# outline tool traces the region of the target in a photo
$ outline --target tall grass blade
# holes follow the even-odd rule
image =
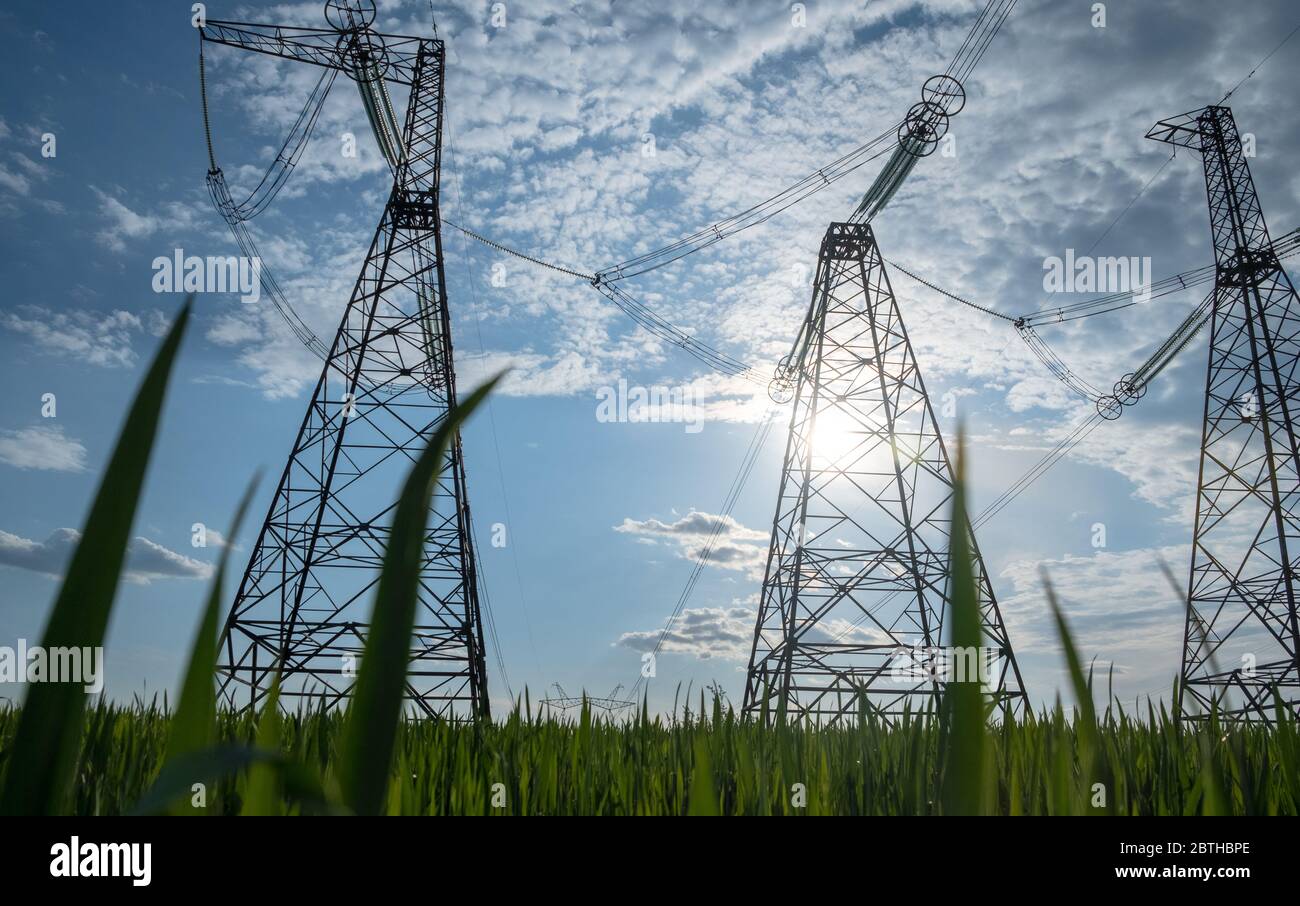
[[[270,816],[280,814],[279,804],[281,800],[280,775],[270,763],[259,762],[251,765],[240,814],[246,816]],[[257,729],[256,745],[261,751],[274,752],[279,751],[281,723],[278,703],[279,689],[279,676],[277,672],[265,698]]]
[[[1085,676],[1081,659],[1047,572],[1042,570],[1042,580],[1066,660],[1072,687],[1079,710],[1079,717],[1075,724],[1081,777],[1088,792],[1082,799],[1091,803],[1093,783],[1103,784],[1107,811],[1109,812],[1115,790],[1105,756],[1098,727],[1091,681],[1091,671]],[[1090,808],[1086,813],[1093,813]]]
[[[182,307],[140,386],[107,466],[40,643],[48,651],[59,648],[95,649],[102,646],[156,434],[171,369],[191,314],[193,298],[189,297]],[[30,683],[13,744],[7,758],[5,787],[0,797],[0,814],[13,815],[55,814],[63,811],[73,779],[83,725],[86,694],[82,685],[71,683]]]
[[[702,728],[696,732],[693,750],[694,758],[691,774],[691,779],[687,815],[692,816],[719,816],[718,800],[713,777],[712,763],[705,731]]]
[[[985,811],[984,779],[986,751],[986,729],[982,691],[978,676],[956,676],[944,685],[943,717],[946,733],[942,729],[945,745],[942,794],[943,812],[950,815],[978,815]],[[982,658],[983,633],[970,544],[970,530],[964,491],[965,464],[964,434],[959,431],[950,541],[951,644],[959,657],[962,650],[973,650]]]
[[[400,721],[424,554],[424,540],[432,495],[446,454],[462,424],[501,379],[500,373],[473,392],[467,399],[452,408],[412,468],[398,500],[376,594],[369,631],[340,744],[339,784],[345,804],[358,814],[378,814],[384,810],[395,742]]]
[[[240,501],[211,585],[208,599],[192,649],[176,710],[171,721],[163,760],[164,767],[177,757],[213,746],[217,740],[216,711],[217,705],[213,678],[218,654],[218,625],[225,574],[234,540],[237,536],[256,484],[255,478],[249,485]],[[177,814],[195,814],[194,808],[180,807]]]

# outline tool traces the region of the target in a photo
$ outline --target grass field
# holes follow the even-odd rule
[[[586,714],[571,720],[529,719],[523,709],[494,724],[404,723],[381,812],[409,815],[783,815],[938,815],[952,811],[957,799],[943,782],[953,752],[937,721],[914,721],[890,730],[870,721],[844,728],[766,727],[737,718],[717,701],[699,719],[698,704],[672,721],[641,717],[618,725]],[[1021,723],[992,726],[981,742],[985,750],[975,812],[1010,815],[1122,814],[1127,815],[1240,814],[1300,814],[1300,746],[1294,722],[1227,730],[1205,724],[1180,730],[1159,710],[1137,721],[1117,708],[1100,716],[1095,757],[1080,759],[1090,748],[1061,710]],[[130,707],[100,706],[89,712],[67,811],[83,815],[130,813],[154,785],[164,756],[170,721],[160,707],[137,704]],[[336,787],[344,717],[336,713],[287,715],[280,722],[275,749],[321,778],[320,791]],[[265,797],[249,788],[259,782],[252,772],[239,771],[207,781],[205,813],[222,814],[345,810],[329,793],[293,791],[292,781]],[[252,747],[258,732],[255,717],[220,714],[218,735],[224,743]],[[17,712],[0,712],[0,738],[6,748],[13,736]],[[172,811],[189,811],[192,796],[184,793]]]
[[[461,401],[413,465],[396,507],[360,668],[346,711],[284,714],[274,684],[259,714],[218,711],[214,680],[229,545],[224,548],[173,708],[139,701],[127,707],[89,699],[77,682],[29,683],[23,707],[0,709],[0,814],[429,814],[758,815],[787,814],[935,815],[976,814],[1299,814],[1300,747],[1294,715],[1279,712],[1273,724],[1221,726],[1216,715],[1179,725],[1163,709],[1130,715],[1116,704],[1097,714],[1091,684],[1049,584],[1043,590],[1054,614],[1078,710],[1060,708],[1019,721],[991,720],[977,682],[949,682],[937,710],[887,727],[865,711],[848,727],[788,726],[777,712],[742,721],[719,699],[690,706],[665,719],[642,712],[630,721],[542,719],[525,699],[503,721],[466,723],[403,720],[403,694],[431,494],[448,442],[496,382],[490,382]],[[53,606],[41,645],[45,649],[102,647],[159,422],[170,370],[190,316],[187,302],[156,357],[129,412]],[[951,645],[976,650],[982,641],[968,542],[959,455],[950,557]],[[234,519],[233,539],[252,493],[251,486]]]

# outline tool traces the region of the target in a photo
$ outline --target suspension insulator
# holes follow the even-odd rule
[[[770,399],[774,402],[780,404],[788,403],[794,397],[794,387],[793,382],[786,377],[782,376],[778,376],[773,378],[769,383],[768,388],[768,394]]]
[[[375,0],[326,0],[324,11],[325,19],[337,31],[349,31],[369,27],[376,20],[377,12]]]
[[[954,116],[962,110],[966,101],[966,97],[962,83],[951,75],[932,75],[924,84],[922,90],[922,102],[933,104],[943,111],[947,116]]]
[[[1107,395],[1098,398],[1096,402],[1096,411],[1103,419],[1112,420],[1119,418],[1122,413],[1123,405],[1115,396]]]
[[[1136,385],[1136,373],[1130,372],[1115,383],[1113,390],[1115,398],[1123,405],[1129,406],[1133,405],[1144,396],[1147,390],[1147,385]]]
[[[921,101],[910,108],[903,122],[898,129],[898,140],[904,151],[916,157],[923,157],[931,154],[937,149],[938,143],[947,132],[949,124],[949,117],[938,105],[931,102]]]
[[[906,153],[918,158],[928,156],[936,150],[939,142],[948,131],[950,117],[964,109],[966,98],[964,88],[959,80],[949,74],[932,75],[924,84],[921,92],[922,100],[912,106],[897,131],[898,143]]]
[[[373,82],[381,80],[386,77],[390,63],[387,48],[381,36],[368,28],[362,28],[342,33],[339,38],[336,47],[338,56],[350,78],[359,82]]]

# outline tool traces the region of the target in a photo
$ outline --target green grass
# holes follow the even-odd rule
[[[424,721],[399,723],[382,812],[413,815],[613,815],[748,814],[935,815],[947,813],[938,725],[917,720],[892,729],[873,724],[841,728],[762,727],[723,708],[700,719],[696,713],[615,723],[586,715],[562,722],[517,711],[501,721],[477,725]],[[1092,785],[1101,774],[1084,774],[1080,730],[1059,710],[1018,723],[991,726],[987,734],[981,796],[990,814],[1300,814],[1299,749],[1295,723],[1213,730],[1207,725],[1178,731],[1162,712],[1136,720],[1116,707],[1100,717],[1093,734],[1113,774],[1104,810],[1092,807]],[[90,815],[131,812],[154,782],[162,763],[170,720],[156,702],[126,706],[101,704],[87,713],[69,813]],[[332,785],[342,761],[345,715],[308,713],[281,715],[274,748]],[[255,770],[231,772],[208,787],[208,813],[295,813],[305,809],[281,794],[269,797]],[[270,745],[258,736],[257,715],[218,714],[220,740],[242,747]],[[0,741],[12,740],[17,714],[0,711]],[[496,783],[504,784],[505,808],[491,808]],[[793,805],[795,784],[804,784],[806,807]]]
[[[492,381],[469,396],[430,438],[401,491],[352,704],[345,711],[280,713],[274,686],[260,714],[219,711],[212,680],[225,553],[199,622],[174,712],[154,701],[120,705],[100,700],[91,709],[79,684],[33,684],[23,707],[0,709],[0,814],[228,814],[615,815],[1298,814],[1300,810],[1300,747],[1294,715],[1279,713],[1274,726],[1221,726],[1216,718],[1179,726],[1162,708],[1131,716],[1116,702],[1098,714],[1065,618],[1045,580],[1079,710],[1068,713],[1061,707],[1017,720],[990,721],[975,685],[951,686],[939,710],[886,726],[867,713],[848,726],[823,728],[738,718],[720,699],[661,718],[642,711],[626,723],[595,719],[587,708],[571,721],[532,714],[527,697],[502,721],[453,722],[404,719],[402,697],[425,520],[442,453],[461,424],[491,391]],[[44,646],[99,646],[112,609],[133,519],[159,423],[167,381],[188,322],[188,301],[143,380],[107,467],[42,639]],[[980,634],[959,470],[954,515],[952,643],[976,647]]]

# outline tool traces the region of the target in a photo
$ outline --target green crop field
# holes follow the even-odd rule
[[[783,815],[939,815],[958,811],[1013,815],[1123,814],[1128,815],[1237,814],[1294,815],[1300,812],[1300,746],[1294,721],[1229,730],[1204,724],[1180,729],[1160,710],[1135,720],[1117,707],[1102,716],[1089,742],[1060,709],[1024,722],[992,726],[979,740],[981,768],[972,792],[955,788],[949,766],[970,745],[945,738],[942,722],[915,720],[889,730],[870,720],[846,728],[808,729],[742,721],[720,702],[707,703],[701,720],[698,702],[671,721],[642,716],[620,724],[583,715],[571,720],[529,718],[522,708],[500,722],[478,725],[423,721],[402,723],[380,812],[410,815]],[[345,719],[335,712],[284,715],[268,749],[283,754],[303,777],[242,770],[199,772],[206,783],[205,813],[285,814],[348,810],[336,793]],[[164,758],[170,723],[160,707],[137,704],[128,708],[102,705],[86,714],[83,744],[65,810],[79,815],[133,812],[154,785]],[[254,716],[219,714],[219,736],[231,752],[255,750],[259,731]],[[13,736],[17,711],[0,712],[0,736],[7,748]],[[170,810],[191,811],[192,792],[187,782]]]
[[[0,710],[0,813],[7,814],[475,814],[847,814],[880,815],[1023,814],[1300,814],[1300,748],[1294,716],[1278,711],[1272,724],[1221,724],[1216,713],[1179,724],[1162,707],[1129,714],[1116,703],[1097,713],[1091,686],[1050,586],[1044,587],[1064,650],[1077,709],[1056,709],[1016,721],[989,714],[977,682],[950,683],[938,709],[886,726],[865,709],[846,725],[827,728],[787,725],[779,712],[741,721],[723,701],[699,699],[668,718],[641,713],[624,722],[593,720],[587,708],[573,721],[539,716],[525,697],[504,720],[460,723],[404,720],[403,691],[429,500],[447,442],[493,386],[491,381],[463,401],[437,432],[411,471],[396,510],[361,666],[347,710],[282,713],[274,685],[259,714],[219,711],[213,682],[226,548],[211,590],[174,708],[140,701],[125,707],[100,700],[91,708],[80,684],[30,683],[23,707]],[[50,616],[43,647],[101,647],[163,404],[168,376],[189,319],[188,303],[161,347],[128,415]],[[952,644],[978,648],[980,628],[959,479],[951,550]]]

